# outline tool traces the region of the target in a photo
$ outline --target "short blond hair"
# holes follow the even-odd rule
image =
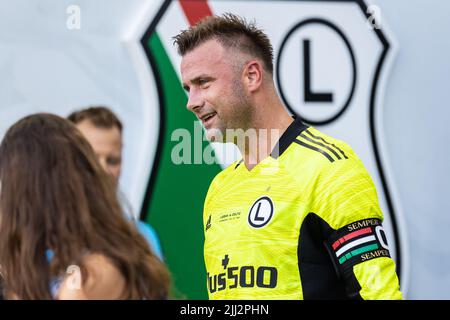
[[[260,59],[263,63],[266,70],[273,74],[273,48],[267,35],[260,29],[256,27],[255,23],[249,23],[243,18],[231,13],[226,13],[221,16],[209,16],[201,20],[196,24],[188,29],[184,30],[174,37],[174,43],[178,48],[178,53],[183,56],[205,42],[212,39],[216,39],[226,48],[232,48]]]

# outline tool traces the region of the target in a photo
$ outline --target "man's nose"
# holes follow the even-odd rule
[[[203,106],[204,102],[202,98],[200,93],[196,90],[191,90],[189,93],[187,105],[187,109],[195,113],[196,111],[197,110]]]

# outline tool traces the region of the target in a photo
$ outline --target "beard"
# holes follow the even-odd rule
[[[232,87],[232,94],[228,95],[228,99],[223,104],[227,110],[227,115],[223,118],[217,114],[218,118],[218,122],[214,128],[207,130],[206,135],[207,139],[211,142],[232,143],[236,143],[236,137],[242,134],[243,131],[247,130],[252,122],[253,114],[253,108],[249,98],[246,94],[244,88],[240,79],[237,76]]]
[[[206,129],[205,135],[207,140],[210,142],[216,142],[225,143],[226,141],[224,135],[225,129],[213,128],[209,129]]]

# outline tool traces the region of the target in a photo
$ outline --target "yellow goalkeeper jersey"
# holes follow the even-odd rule
[[[249,171],[241,160],[231,165],[216,176],[210,186],[205,202],[203,218],[205,234],[204,253],[207,275],[207,287],[210,299],[342,299],[351,298],[374,299],[402,299],[398,279],[382,225],[383,216],[379,206],[375,187],[362,162],[347,144],[324,134],[296,119],[281,137],[271,155],[263,160]]]

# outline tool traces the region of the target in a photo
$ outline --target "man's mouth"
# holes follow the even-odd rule
[[[209,128],[214,120],[214,118],[216,115],[216,113],[214,112],[205,115],[199,118],[202,122],[203,126],[207,129]]]

